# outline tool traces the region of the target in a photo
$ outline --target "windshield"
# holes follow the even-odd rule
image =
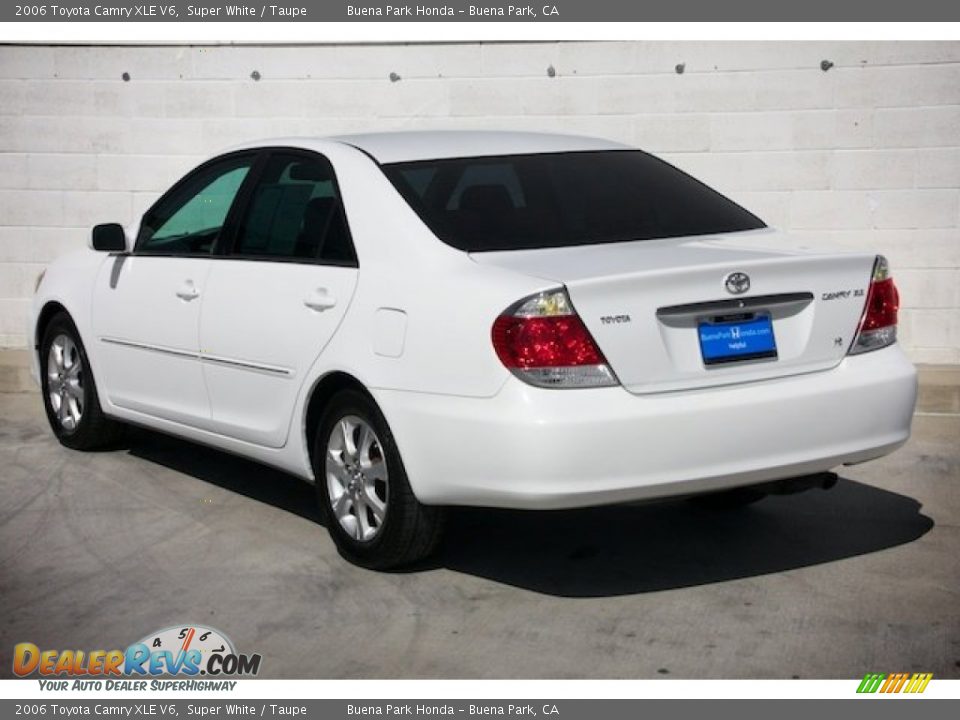
[[[642,151],[578,152],[447,159],[383,165],[385,174],[426,224],[444,243],[469,252],[558,247],[735,232],[766,227],[759,218],[680,170]]]

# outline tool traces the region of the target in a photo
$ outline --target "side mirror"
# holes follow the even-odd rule
[[[92,231],[91,244],[93,250],[105,252],[126,252],[126,238],[124,230],[120,224],[114,223],[108,223],[95,226]]]

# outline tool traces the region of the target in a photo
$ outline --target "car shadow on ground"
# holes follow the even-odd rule
[[[791,570],[881,551],[917,540],[935,525],[915,499],[841,477],[835,488],[767,498],[751,506],[723,511],[704,508],[684,501],[675,501],[563,511],[539,512],[465,508],[451,508],[445,540],[438,553],[425,563],[401,571],[408,573],[444,568],[541,593],[565,597],[610,597],[702,585]],[[137,429],[127,443],[129,453],[319,523],[313,487],[291,475],[184,441]]]
[[[917,540],[933,528],[934,521],[920,512],[921,504],[912,498],[843,478],[829,491],[817,489],[789,496],[771,496],[753,505],[731,510],[707,509],[685,501],[675,501],[546,513],[465,509],[456,511],[437,563],[451,569],[551,595],[570,597],[605,597],[675,589],[781,572],[876,552]]]
[[[314,486],[288,473],[236,456],[174,437],[139,428],[129,427],[119,447],[131,455],[193,477],[210,484],[272,506],[322,525],[321,515],[317,506]]]

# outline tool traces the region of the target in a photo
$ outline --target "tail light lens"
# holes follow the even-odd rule
[[[899,303],[899,293],[890,274],[888,261],[882,256],[877,256],[874,266],[872,279],[867,296],[866,304],[857,336],[848,354],[857,354],[882,348],[893,344],[896,340]]]
[[[497,318],[492,329],[492,339],[495,351],[504,366],[525,382],[540,387],[558,388],[615,386],[618,382],[602,353],[573,307],[565,291],[559,289],[538,294],[520,301]]]

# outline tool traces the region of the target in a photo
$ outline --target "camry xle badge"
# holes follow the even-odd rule
[[[732,294],[737,295],[747,292],[750,288],[750,279],[748,275],[742,272],[733,272],[726,277],[724,282],[726,290]]]

